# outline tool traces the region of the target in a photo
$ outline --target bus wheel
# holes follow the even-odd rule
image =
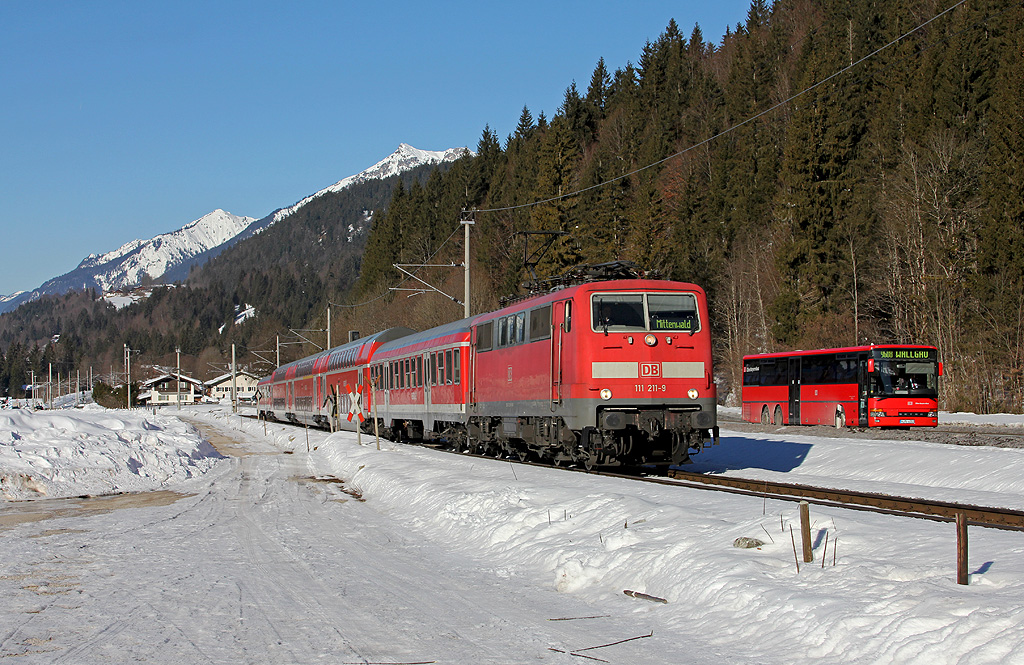
[[[776,406],[774,414],[774,425],[783,425],[783,414],[782,410],[780,406]]]
[[[844,429],[845,425],[845,419],[841,411],[837,411],[835,417],[835,428],[839,430]]]
[[[761,417],[760,421],[762,425],[770,425],[770,420],[769,413],[767,405],[762,408]]]

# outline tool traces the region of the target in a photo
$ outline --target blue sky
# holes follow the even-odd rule
[[[87,254],[108,252],[128,241],[174,230],[217,208],[258,218],[368,167],[406,143],[429,151],[476,144],[487,124],[503,139],[513,130],[523,106],[553,116],[572,80],[584,91],[599,57],[612,71],[638,59],[645,42],[656,40],[673,17],[687,36],[698,22],[707,41],[718,42],[727,27],[745,20],[749,1],[683,2],[597,0],[554,2],[315,2],[180,0],[174,2],[2,0],[0,4],[0,295],[35,288],[48,279],[72,270]]]

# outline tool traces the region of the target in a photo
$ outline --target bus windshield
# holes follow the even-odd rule
[[[909,396],[936,397],[938,389],[938,363],[934,360],[875,360],[875,371],[872,375],[872,394],[879,396]]]
[[[592,315],[593,329],[598,332],[655,331],[689,333],[699,330],[698,308],[695,295],[687,293],[671,293],[627,294],[613,293],[615,294],[595,294],[592,299]]]

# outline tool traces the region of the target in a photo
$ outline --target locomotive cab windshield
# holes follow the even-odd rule
[[[675,332],[692,334],[700,329],[697,301],[693,294],[683,293],[641,293],[635,294],[613,293],[592,295],[592,311],[593,331],[598,332]]]

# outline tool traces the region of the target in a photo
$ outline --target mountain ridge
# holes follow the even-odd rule
[[[183,280],[194,266],[202,264],[238,242],[250,237],[287,218],[314,200],[326,194],[341,191],[355,184],[384,179],[427,164],[439,164],[452,161],[473,153],[465,147],[436,151],[421,150],[402,142],[393,153],[361,172],[343,179],[302,199],[289,207],[278,209],[262,218],[244,217],[217,209],[173,231],[150,238],[132,240],[109,252],[86,256],[74,270],[46,281],[38,288],[0,297],[0,313],[12,311],[22,304],[45,296],[95,288],[103,293],[136,287],[148,281],[161,280],[167,282]]]

